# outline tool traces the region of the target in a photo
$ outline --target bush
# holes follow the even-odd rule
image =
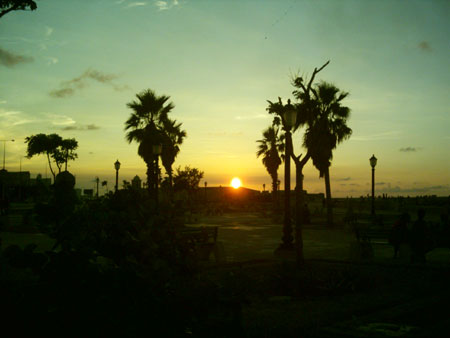
[[[189,293],[188,282],[194,276],[195,266],[184,253],[183,248],[177,241],[171,221],[171,214],[169,209],[157,214],[146,192],[121,191],[102,199],[92,200],[78,206],[62,219],[55,219],[44,227],[50,236],[56,239],[54,250],[46,253],[35,253],[32,244],[23,250],[16,246],[6,248],[1,254],[2,270],[1,286],[3,303],[8,310],[8,314],[4,321],[19,335],[78,336],[116,335],[131,336],[152,333],[156,335],[177,336],[183,333],[192,315],[185,306],[177,306],[184,293]],[[17,277],[18,271],[28,271],[23,283],[12,283]],[[28,325],[21,325],[25,320]]]

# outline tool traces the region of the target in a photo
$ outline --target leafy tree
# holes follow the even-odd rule
[[[347,120],[350,114],[350,108],[342,105],[342,101],[348,96],[348,92],[342,92],[334,85],[326,82],[322,82],[315,86],[311,104],[314,111],[314,117],[307,129],[304,140],[304,144],[310,153],[314,165],[319,171],[320,177],[324,177],[326,190],[327,212],[327,221],[329,225],[333,224],[333,220],[331,194],[329,169],[333,156],[332,152],[336,148],[338,144],[347,139],[351,136],[352,131],[347,125]]]
[[[78,156],[76,152],[75,154],[75,151],[78,147],[78,142],[73,138],[71,139],[65,139],[61,140],[60,144],[56,150],[55,151],[55,156],[57,167],[58,165],[59,173],[61,170],[62,164],[65,164],[65,171],[67,171],[68,161],[71,160],[75,160]]]
[[[205,173],[196,168],[191,168],[190,166],[186,166],[183,170],[181,167],[176,168],[176,172],[174,178],[173,177],[174,183],[174,191],[187,190],[188,192],[192,192],[198,189],[200,182]]]
[[[30,10],[32,11],[36,9],[37,5],[35,1],[31,0],[0,0],[0,18],[12,11],[21,10]]]
[[[49,167],[54,179],[55,179],[56,175],[53,169],[52,164],[51,158],[54,158],[55,151],[60,143],[61,143],[62,139],[59,135],[55,134],[45,135],[47,134],[36,134],[38,135],[33,135],[25,139],[25,143],[27,143],[27,157],[31,158],[36,155],[44,154],[47,156]]]
[[[280,155],[284,153],[284,145],[282,139],[279,135],[279,128],[276,126],[272,126],[263,131],[263,139],[257,140],[258,144],[257,157],[262,156],[262,162],[272,179],[272,194],[274,203],[276,208],[277,198],[277,189],[278,173],[278,169],[282,162]]]
[[[62,165],[65,164],[65,169],[67,172],[67,164],[69,160],[74,160],[78,157],[75,151],[78,146],[78,142],[74,139],[62,139],[62,137],[57,134],[41,134],[33,135],[25,139],[25,143],[27,143],[27,157],[31,158],[36,155],[44,154],[47,156],[49,167],[54,179],[56,178],[56,174],[52,166],[52,159],[58,170],[58,172],[61,172]]]
[[[147,166],[147,185],[150,193],[154,192],[157,182],[156,171],[157,173],[156,163],[157,157],[153,153],[153,145],[162,144],[164,140],[163,134],[164,128],[164,123],[167,123],[168,115],[174,107],[172,102],[166,103],[171,97],[164,95],[158,96],[153,90],[147,89],[136,95],[137,99],[126,105],[134,111],[125,123],[125,130],[127,131],[126,138],[129,143],[135,141],[139,144],[138,153],[143,159]]]
[[[311,104],[310,94],[313,90],[312,85],[316,75],[330,63],[328,61],[319,68],[315,68],[310,79],[305,84],[303,77],[297,77],[293,79],[292,83],[297,89],[293,93],[298,102],[292,105],[289,99],[287,105],[283,105],[281,98],[276,102],[268,101],[269,105],[267,109],[268,112],[275,115],[273,122],[273,126],[280,126],[283,121],[285,112],[289,109],[297,110],[296,123],[293,128],[293,133],[304,126],[309,126],[314,116],[314,111]],[[303,221],[304,209],[303,182],[303,169],[311,156],[311,152],[307,149],[306,155],[301,154],[296,157],[291,137],[284,139],[286,149],[288,150],[295,164],[296,170],[296,186],[295,191],[296,195],[295,202],[295,218],[296,226],[295,239],[297,255],[297,262],[303,265],[303,243],[301,227]]]
[[[167,120],[163,122],[164,129],[163,140],[163,144],[161,156],[162,163],[168,176],[168,183],[171,190],[173,183],[173,173],[172,166],[180,150],[180,146],[183,142],[184,138],[187,136],[186,131],[181,129],[182,123],[177,123],[177,120],[172,120],[168,118]]]

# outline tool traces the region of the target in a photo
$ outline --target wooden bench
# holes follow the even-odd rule
[[[390,244],[389,242],[390,232],[391,234],[391,229],[378,228],[368,227],[367,228],[357,227],[355,230],[355,234],[358,241],[364,241],[368,242],[372,244]]]
[[[217,226],[213,227],[185,227],[179,230],[177,234],[177,238],[182,241],[189,251],[193,253],[196,257],[198,259],[202,261],[207,261],[213,251],[216,247],[218,234],[218,227]]]

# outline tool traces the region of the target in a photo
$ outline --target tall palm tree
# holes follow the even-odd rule
[[[178,123],[176,120],[172,120],[168,118],[163,122],[164,131],[163,140],[163,144],[161,156],[162,163],[168,176],[169,186],[172,190],[173,182],[173,171],[172,166],[180,150],[180,145],[183,143],[184,139],[187,135],[186,131],[181,129],[182,123]]]
[[[158,169],[155,166],[157,155],[154,155],[152,150],[154,144],[162,144],[163,140],[164,123],[168,120],[168,115],[174,107],[172,102],[166,103],[171,97],[164,95],[158,96],[153,90],[147,89],[136,95],[138,99],[126,104],[133,112],[125,123],[125,130],[127,131],[126,138],[129,143],[135,141],[139,144],[138,153],[146,163],[147,167],[147,187],[151,193],[157,181],[156,173]]]
[[[277,193],[278,169],[281,164],[284,151],[284,143],[280,139],[279,132],[279,128],[276,126],[272,126],[263,131],[263,139],[257,140],[258,144],[257,157],[262,156],[262,162],[272,179],[272,194],[275,207],[277,206]]]
[[[310,122],[306,131],[304,139],[304,144],[310,153],[314,165],[319,171],[320,177],[324,177],[325,181],[326,198],[327,206],[327,221],[329,225],[333,224],[333,219],[331,197],[330,177],[329,170],[333,156],[333,151],[337,145],[351,136],[352,131],[347,125],[347,120],[350,115],[350,108],[342,105],[342,101],[348,96],[348,92],[342,92],[335,85],[325,82],[320,82],[313,91],[313,96],[311,104],[314,112],[314,117]]]

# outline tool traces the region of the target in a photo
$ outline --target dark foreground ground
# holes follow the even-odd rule
[[[237,214],[219,217],[204,217],[198,221],[204,226],[220,225],[219,236],[224,245],[226,258],[232,267],[228,273],[235,279],[235,283],[244,285],[245,304],[242,309],[244,332],[249,337],[333,337],[344,336],[365,337],[402,336],[421,337],[450,336],[450,313],[448,306],[450,299],[450,249],[435,249],[427,254],[427,264],[420,266],[409,264],[409,256],[393,260],[393,247],[385,244],[373,244],[374,258],[370,261],[351,261],[351,246],[355,241],[353,233],[342,225],[332,229],[320,224],[306,225],[303,232],[306,265],[297,271],[294,258],[274,258],[273,252],[281,240],[281,224],[275,224],[269,219],[253,214]]]
[[[305,265],[299,270],[296,266],[294,257],[276,258],[273,253],[281,239],[281,226],[272,219],[255,213],[231,213],[220,216],[200,216],[192,226],[219,226],[219,241],[223,247],[224,263],[216,264],[213,258],[199,275],[200,280],[212,281],[226,292],[229,311],[222,310],[204,314],[203,325],[186,331],[186,336],[229,337],[233,336],[264,337],[440,337],[450,336],[449,305],[450,299],[450,249],[436,249],[427,254],[427,265],[411,265],[406,258],[394,260],[392,248],[388,245],[374,245],[374,258],[370,261],[351,261],[350,247],[354,240],[353,234],[342,225],[331,229],[319,224],[307,225],[304,230]],[[5,232],[1,234],[4,246],[11,244],[25,245],[31,241],[37,243],[40,251],[51,249],[52,240],[41,234],[25,234]],[[219,327],[234,327],[231,331],[221,331]]]

